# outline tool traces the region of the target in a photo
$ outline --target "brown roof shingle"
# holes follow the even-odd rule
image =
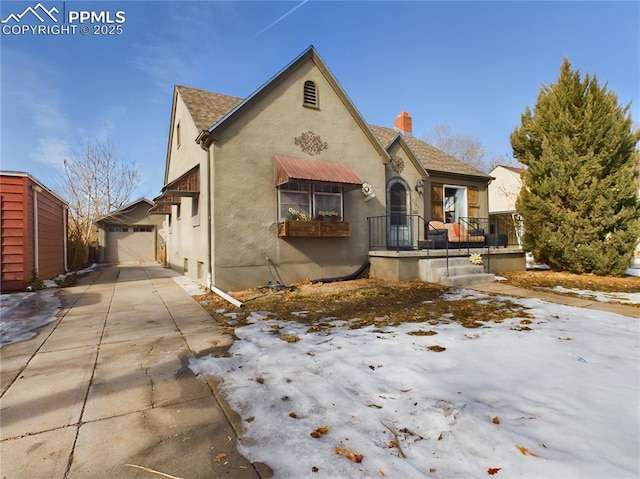
[[[480,176],[489,180],[490,176],[462,161],[436,148],[421,140],[409,135],[403,135],[403,138],[415,156],[428,172],[432,172],[451,173],[461,175]],[[398,133],[396,130],[389,128],[372,125],[369,125],[370,129],[386,149]]]
[[[180,85],[176,85],[176,89],[180,94],[192,117],[198,129],[203,130],[207,129],[218,121],[242,101],[242,98],[235,97],[193,88]]]
[[[199,130],[205,130],[216,123],[240,103],[244,100],[240,98],[179,85],[175,85]],[[485,177],[491,177],[464,162],[410,135],[404,135],[403,137],[415,156],[428,172],[436,172]],[[389,145],[392,140],[398,133],[395,129],[372,125],[368,125],[371,131],[385,148]]]

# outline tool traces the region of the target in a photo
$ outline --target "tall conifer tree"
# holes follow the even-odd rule
[[[640,229],[640,208],[637,178],[639,156],[637,144],[640,139],[640,130],[634,130],[628,106],[619,106],[616,94],[599,85],[596,77],[587,75],[582,79],[579,71],[572,71],[570,61],[564,58],[557,83],[541,87],[533,113],[528,106],[521,116],[521,125],[510,135],[514,157],[527,167],[523,175],[523,186],[515,207],[522,216],[524,224],[523,246],[539,261],[549,264],[553,269],[579,273],[593,273],[599,275],[622,275],[631,264]]]

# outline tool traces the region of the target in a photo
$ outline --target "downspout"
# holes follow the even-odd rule
[[[212,209],[211,200],[212,202],[211,185],[211,165],[212,161],[211,154],[211,144],[207,148],[207,191],[207,225],[206,229],[207,233],[207,288],[211,291],[213,286],[212,279],[212,256],[211,252],[212,246],[212,215],[211,213]]]
[[[63,216],[63,260],[64,272],[67,273],[68,271],[68,262],[67,258],[68,252],[68,234],[67,230],[68,226],[67,224],[68,220],[68,206],[62,204]]]
[[[32,185],[33,197],[33,223],[34,235],[33,239],[34,243],[34,277],[38,278],[39,274],[39,243],[38,214],[38,193],[42,191],[42,188],[36,185]]]

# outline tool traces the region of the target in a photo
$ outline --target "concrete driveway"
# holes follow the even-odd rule
[[[194,376],[187,366],[189,358],[223,350],[232,340],[223,335],[213,319],[171,278],[177,274],[158,265],[113,267],[90,273],[74,286],[60,291],[62,309],[57,320],[41,328],[36,338],[0,348],[0,477],[8,479],[67,478],[71,479],[176,477],[181,478],[259,478],[271,475],[267,466],[249,463],[235,449],[237,417],[217,396],[213,386]]]

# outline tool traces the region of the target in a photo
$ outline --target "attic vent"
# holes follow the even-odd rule
[[[303,97],[303,105],[311,107],[318,108],[318,104],[317,89],[315,83],[312,81],[308,80],[304,82]]]

